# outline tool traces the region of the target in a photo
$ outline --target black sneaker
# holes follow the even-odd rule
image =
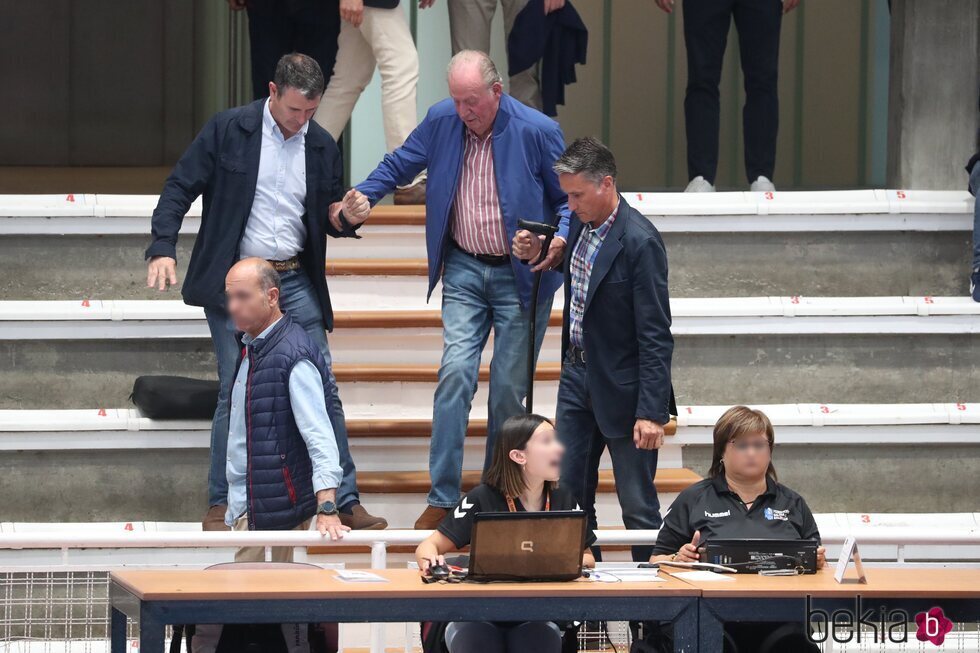
[[[973,269],[971,276],[970,289],[972,299],[976,302],[980,302],[980,267]]]

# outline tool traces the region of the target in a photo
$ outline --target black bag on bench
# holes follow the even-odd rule
[[[139,409],[142,415],[151,419],[178,420],[211,420],[214,415],[218,398],[219,386],[218,381],[205,380],[174,376],[140,376],[135,381],[130,399]]]

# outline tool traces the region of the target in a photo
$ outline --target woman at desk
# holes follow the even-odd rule
[[[484,482],[465,495],[455,510],[449,512],[435,532],[417,547],[416,556],[420,571],[425,576],[433,565],[445,565],[444,555],[448,552],[461,549],[469,544],[475,514],[482,512],[577,510],[579,506],[569,492],[558,485],[564,446],[559,442],[553,423],[539,415],[522,415],[510,418],[503,425],[495,443],[490,467],[484,475]],[[494,623],[484,622],[453,622],[446,629],[446,644],[450,653],[558,653],[562,646],[562,631],[552,622]],[[591,530],[587,533],[583,567],[594,567],[594,560],[588,549],[596,540]]]
[[[820,539],[818,528],[809,507],[800,495],[778,482],[772,459],[774,432],[771,422],[763,412],[737,405],[723,414],[714,427],[712,461],[707,478],[681,492],[672,504],[665,517],[650,562],[671,561],[698,562],[698,543],[714,539]],[[726,651],[814,651],[818,648],[807,638],[801,624],[755,623],[728,623],[726,627]],[[827,563],[823,546],[817,548],[817,566],[822,567]]]

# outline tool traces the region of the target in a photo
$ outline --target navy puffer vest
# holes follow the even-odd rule
[[[322,354],[303,328],[285,315],[265,337],[255,341],[244,352],[250,357],[246,391],[247,472],[246,478],[249,530],[291,530],[315,515],[317,503],[312,480],[312,461],[292,414],[288,388],[289,376],[293,366],[304,359],[313,362],[326,385],[327,366]]]

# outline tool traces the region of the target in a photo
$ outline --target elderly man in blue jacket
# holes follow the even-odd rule
[[[488,409],[487,451],[491,452],[496,432],[506,418],[522,412],[527,389],[528,327],[532,309],[539,325],[547,325],[555,292],[563,282],[560,274],[549,270],[563,259],[569,217],[567,200],[552,166],[565,148],[559,124],[503,93],[501,77],[487,54],[464,50],[453,57],[447,70],[451,98],[436,103],[402,146],[386,156],[366,180],[345,195],[342,215],[331,215],[336,227],[342,218],[355,226],[368,218],[370,207],[399,185],[409,183],[422,170],[428,168],[426,214],[429,296],[441,276],[444,347],[434,403],[430,456],[431,487],[427,508],[415,524],[418,529],[433,529],[460,498],[463,446],[471,404],[477,387],[481,353],[492,330],[494,334]],[[558,233],[545,260],[531,268],[508,254],[521,219],[558,224]],[[533,272],[544,271],[537,306],[530,306]],[[533,352],[537,356],[546,329],[539,327]]]

